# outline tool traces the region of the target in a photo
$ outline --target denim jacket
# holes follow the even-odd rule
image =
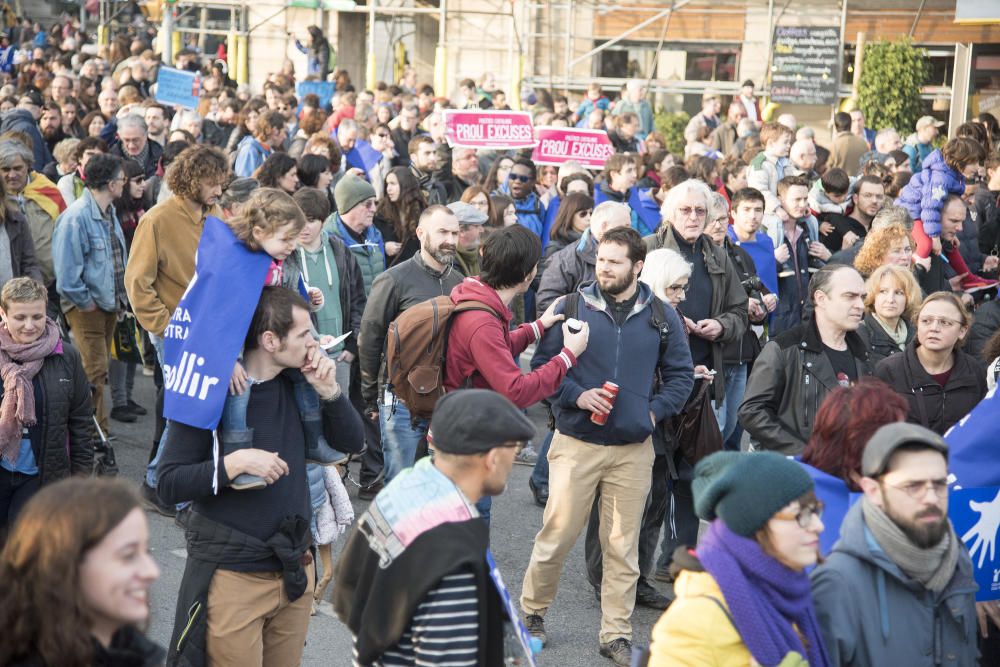
[[[73,306],[83,309],[92,303],[105,312],[115,312],[117,308],[115,299],[114,266],[111,233],[90,190],[86,188],[82,195],[58,217],[52,241],[53,260],[58,292]],[[124,236],[116,214],[112,205],[111,210],[111,226],[123,250],[123,260],[127,262]]]

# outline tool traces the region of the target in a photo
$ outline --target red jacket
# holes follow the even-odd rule
[[[516,358],[532,343],[537,342],[545,331],[540,321],[522,324],[511,332],[509,326],[513,315],[509,308],[502,302],[497,291],[473,277],[468,277],[451,291],[451,299],[455,304],[471,300],[480,301],[491,307],[502,317],[503,321],[486,311],[475,311],[458,314],[452,319],[446,354],[445,389],[449,391],[464,387],[467,379],[471,377],[473,387],[493,390],[505,396],[520,408],[525,408],[555,393],[569,369],[577,362],[575,356],[566,348],[544,365],[532,372],[523,374]]]

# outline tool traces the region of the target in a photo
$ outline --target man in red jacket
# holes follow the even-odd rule
[[[546,329],[564,319],[563,315],[553,315],[557,299],[537,321],[523,324],[511,331],[510,324],[513,316],[509,303],[528,290],[536,274],[542,247],[538,237],[525,227],[515,225],[493,232],[481,248],[481,275],[467,278],[451,291],[451,300],[456,303],[478,301],[491,310],[461,312],[452,318],[446,354],[445,388],[448,392],[469,385],[498,392],[523,409],[555,393],[568,371],[587,347],[589,328],[585,325],[575,334],[563,323],[564,348],[547,363],[528,374],[523,374],[516,359],[531,344],[540,340]],[[489,496],[481,500],[480,514],[489,519]]]

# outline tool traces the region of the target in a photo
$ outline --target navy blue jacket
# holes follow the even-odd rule
[[[653,426],[649,413],[654,413],[657,423],[676,414],[682,409],[694,385],[692,359],[683,324],[672,307],[665,308],[669,330],[667,345],[659,360],[660,334],[652,324],[651,299],[655,298],[647,285],[639,283],[639,298],[620,329],[595,282],[579,287],[581,298],[577,318],[590,324],[589,347],[579,358],[551,399],[556,425],[561,433],[592,444],[620,445],[644,442],[652,434]],[[619,394],[606,424],[602,426],[590,422],[591,412],[577,408],[576,401],[584,391],[601,386],[609,380],[619,385]],[[549,328],[539,344],[531,363],[533,370],[543,365],[563,349],[562,327]],[[655,380],[658,368],[661,381],[657,388]],[[563,312],[564,302],[556,307],[556,313]]]

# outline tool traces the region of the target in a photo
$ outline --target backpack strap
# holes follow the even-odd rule
[[[670,329],[666,311],[666,304],[657,297],[653,296],[651,303],[651,308],[652,314],[650,324],[657,330],[659,337],[659,351],[657,359],[658,361],[663,355],[668,345]]]
[[[445,367],[447,355],[447,342],[449,339],[451,326],[452,326],[457,315],[463,312],[472,312],[477,311],[490,313],[503,324],[501,316],[490,306],[480,301],[471,300],[456,304],[451,316],[446,323],[445,340],[441,362],[441,377],[444,378],[445,374]],[[475,373],[469,376],[463,381],[462,388],[472,388],[472,379]]]

